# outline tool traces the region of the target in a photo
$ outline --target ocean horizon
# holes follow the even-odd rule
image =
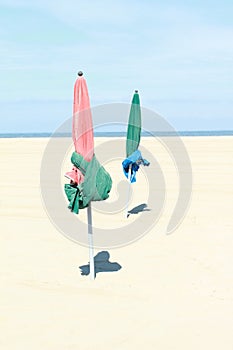
[[[233,136],[233,130],[203,130],[199,131],[185,131],[163,132],[158,132],[154,131],[148,132],[142,132],[142,137],[148,137],[155,136],[159,137],[190,136]],[[22,132],[20,133],[0,133],[0,138],[37,138],[58,137],[72,137],[72,133],[62,133],[42,132]],[[94,132],[94,137],[126,137],[126,132],[118,131],[120,132]]]

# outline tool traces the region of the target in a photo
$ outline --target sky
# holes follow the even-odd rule
[[[79,70],[83,71],[87,82],[92,106],[114,102],[130,102],[135,89],[139,90],[142,105],[159,113],[178,130],[233,130],[233,0],[198,0],[194,1],[168,0],[163,1],[151,0],[140,1],[136,0],[85,0],[0,0],[0,107],[0,133],[31,132],[50,132],[55,130],[61,123],[72,115],[73,86]]]

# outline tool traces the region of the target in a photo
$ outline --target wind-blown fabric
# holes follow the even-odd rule
[[[138,150],[136,150],[133,154],[128,157],[122,162],[123,170],[124,173],[127,178],[129,178],[131,183],[137,182],[136,181],[136,173],[138,170],[140,165],[148,166],[151,164],[147,160],[142,158],[141,152]]]
[[[82,173],[84,177],[84,181],[80,184],[76,185],[72,184],[65,184],[65,192],[69,202],[68,208],[74,213],[78,214],[79,210],[87,207],[90,201],[99,201],[107,199],[112,186],[112,181],[110,176],[108,172],[100,164],[94,155],[89,163],[81,155],[74,151],[71,158],[71,161],[78,170]]]

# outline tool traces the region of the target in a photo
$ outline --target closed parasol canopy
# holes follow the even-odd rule
[[[141,135],[141,112],[139,95],[136,89],[132,101],[129,118],[128,123],[127,131],[126,150],[126,159],[122,163],[124,173],[131,183],[136,182],[136,174],[141,164],[147,166],[150,164],[147,160],[142,158],[142,154],[138,149],[140,143]]]

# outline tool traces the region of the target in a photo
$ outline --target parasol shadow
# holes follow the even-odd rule
[[[112,272],[119,271],[122,267],[121,265],[116,262],[110,262],[109,260],[110,256],[109,252],[105,251],[101,251],[94,257],[95,275],[100,272]],[[90,271],[90,265],[89,263],[86,265],[79,266],[79,268],[81,271],[81,275],[85,275],[85,276],[89,275]]]
[[[151,211],[152,210],[147,208],[147,204],[146,203],[142,203],[144,204],[141,204],[128,211],[127,217],[132,214],[136,214],[147,211]]]

